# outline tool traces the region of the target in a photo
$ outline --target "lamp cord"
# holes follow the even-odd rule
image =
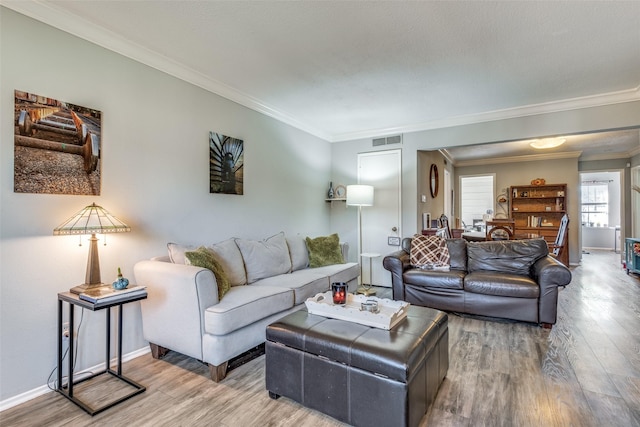
[[[82,325],[84,316],[84,308],[81,308],[81,312],[80,321],[78,325],[77,331],[76,338],[78,339],[74,340],[75,346],[72,356],[73,356],[72,373],[75,369],[75,366],[77,361],[77,357],[80,337],[80,329]],[[56,365],[52,370],[47,380],[47,385],[50,390],[57,390],[58,386],[57,379],[51,381],[58,368]],[[61,362],[64,361],[69,352],[69,346],[68,346],[63,355]],[[68,375],[62,378],[68,378]],[[70,333],[74,333],[71,330]]]

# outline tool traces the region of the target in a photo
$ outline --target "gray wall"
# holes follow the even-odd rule
[[[580,259],[580,252],[578,224],[574,218],[579,218],[579,201],[578,197],[579,187],[579,180],[577,158],[571,159],[561,159],[546,161],[537,161],[501,164],[491,164],[476,166],[460,167],[456,168],[456,193],[459,197],[459,176],[494,173],[496,174],[496,188],[498,193],[507,188],[507,194],[509,186],[528,185],[534,178],[544,178],[548,184],[567,184],[567,201],[568,213],[571,220],[569,227],[570,263],[577,263]]]
[[[130,225],[133,232],[109,237],[107,246],[99,245],[103,282],[114,281],[118,265],[133,282],[133,266],[138,260],[165,254],[167,241],[208,244],[231,237],[264,238],[281,231],[313,236],[328,233],[330,207],[324,200],[330,179],[331,144],[129,59],[0,7],[1,93],[0,189],[1,193],[0,247],[0,402],[44,385],[56,362],[57,293],[84,282],[88,245],[78,246],[78,237],[53,236],[51,230],[87,204],[97,202]],[[13,193],[14,89],[25,91],[102,110],[102,191],[99,197]],[[245,140],[244,196],[218,195],[208,193],[208,131],[215,131]],[[84,314],[78,359],[79,370],[103,362],[104,311]],[[124,354],[147,348],[142,336],[139,304],[125,306]]]
[[[418,156],[420,150],[436,150],[442,148],[494,142],[500,142],[553,135],[591,132],[640,126],[640,101],[580,109],[465,125],[408,133],[403,135],[402,154],[402,202],[402,234],[406,237],[416,233],[421,222],[418,213],[423,210],[419,205],[419,191],[420,179]],[[332,150],[332,176],[340,176],[343,182],[353,183],[356,179],[357,154],[361,152],[372,151],[371,139],[359,139],[335,144]],[[546,170],[542,164],[532,164],[530,169],[525,173],[516,166],[512,176],[497,185],[498,190],[512,182],[529,182],[534,178],[542,177],[551,183],[556,182],[570,184],[571,194],[576,194],[579,165],[575,159],[568,167],[567,174],[552,169]],[[355,219],[341,210],[332,210],[332,229],[347,229]],[[570,237],[572,260],[576,263],[580,247],[578,233],[573,233]],[[576,208],[572,207],[571,218],[578,218]],[[636,155],[631,162],[639,162]]]

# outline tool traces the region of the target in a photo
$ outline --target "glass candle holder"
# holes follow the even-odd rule
[[[333,282],[332,285],[332,289],[333,303],[337,305],[345,305],[347,300],[347,284],[344,282]]]
[[[377,300],[373,300],[369,299],[371,300],[365,300],[367,301],[361,303],[361,311],[367,311],[373,313],[378,313],[379,309]]]

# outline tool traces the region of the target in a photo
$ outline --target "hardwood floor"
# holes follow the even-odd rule
[[[573,282],[560,292],[558,322],[551,331],[533,325],[449,314],[450,367],[433,406],[421,422],[421,426],[640,426],[640,276],[626,275],[619,262],[619,253],[593,251],[584,255],[582,265],[573,269]],[[148,387],[146,392],[92,418],[54,391],[0,414],[0,425],[5,426],[147,426],[340,426],[344,425],[325,415],[305,408],[289,399],[271,400],[264,388],[264,355],[231,371],[222,383],[216,384],[208,378],[208,367],[193,359],[171,352],[162,360],[154,360],[148,354],[124,364],[124,373]],[[97,391],[109,391],[112,384],[104,384],[104,390],[96,387],[86,391],[87,398]]]

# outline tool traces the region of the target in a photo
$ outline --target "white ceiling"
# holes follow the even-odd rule
[[[497,1],[468,2],[324,1],[28,1],[0,0],[2,5],[120,53],[295,126],[330,141],[337,141],[385,135],[595,105],[602,105],[640,99],[640,1]],[[637,130],[624,150],[640,147]]]

